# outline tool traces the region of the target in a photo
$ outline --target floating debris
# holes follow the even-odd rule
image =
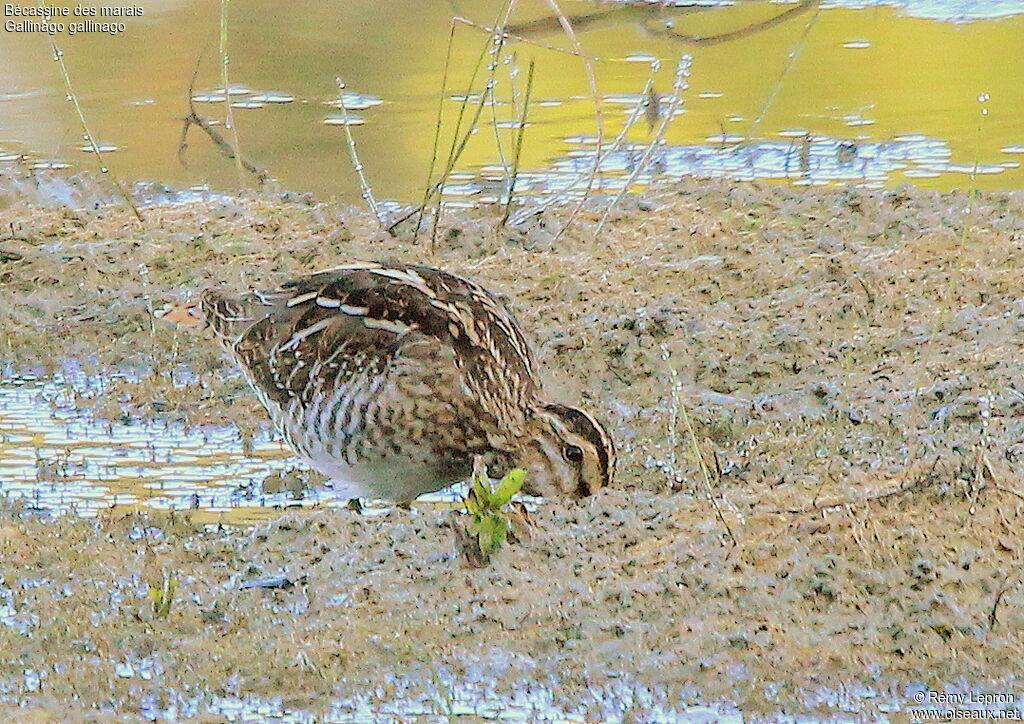
[[[342,95],[340,99],[335,99],[327,104],[337,108],[343,107],[347,110],[363,110],[381,105],[383,101],[380,97],[345,91]]]
[[[260,103],[281,104],[293,103],[296,100],[294,96],[286,93],[268,92],[254,94],[249,100]]]
[[[323,121],[324,124],[334,126],[356,126],[365,124],[365,119],[360,116],[352,114],[329,114]]]
[[[648,63],[648,64],[659,61],[656,56],[646,53],[635,53],[627,56],[623,59],[627,62]]]
[[[110,153],[118,150],[119,147],[113,144],[107,143],[97,143],[95,150],[91,144],[86,143],[79,147],[78,150],[88,153],[93,153],[97,150],[102,153]]]

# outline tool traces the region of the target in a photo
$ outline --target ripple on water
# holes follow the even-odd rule
[[[118,150],[119,147],[110,143],[97,143],[95,148],[89,143],[79,146],[78,150],[88,153],[93,153],[98,150],[101,153],[110,153]]]
[[[294,96],[289,94],[276,92],[265,92],[252,95],[250,100],[261,103],[280,104],[285,104],[293,102],[297,99]]]
[[[934,178],[949,174],[988,175],[1003,173],[1009,167],[1004,163],[982,164],[951,163],[952,151],[947,142],[919,134],[909,134],[882,141],[874,141],[859,137],[840,138],[813,134],[804,129],[786,129],[777,133],[783,140],[753,140],[737,133],[714,134],[707,137],[705,144],[657,146],[649,154],[647,144],[630,144],[610,152],[604,147],[599,170],[602,177],[591,188],[616,192],[631,178],[630,190],[636,190],[644,184],[690,176],[725,177],[747,180],[763,179],[784,180],[800,185],[851,184],[874,189],[899,178]],[[535,197],[563,193],[586,188],[596,156],[596,137],[580,135],[563,139],[568,147],[563,157],[554,161],[549,171],[522,175],[517,180],[517,194]],[[462,180],[458,187],[446,190],[454,195],[469,197],[486,186],[485,174],[477,173],[476,178]],[[872,120],[850,116],[846,122],[851,125],[868,125]],[[636,174],[636,167],[646,155],[648,165]]]
[[[323,124],[335,126],[355,126],[365,124],[365,119],[357,115],[348,113],[342,114],[330,114],[323,120]]]
[[[265,493],[262,485],[269,476],[304,468],[272,431],[264,430],[246,444],[233,426],[187,427],[181,424],[146,421],[126,423],[96,420],[75,408],[72,398],[101,394],[102,386],[93,378],[66,376],[47,381],[23,378],[0,379],[0,495],[42,511],[74,513],[89,518],[113,506],[130,506],[151,510],[197,510],[220,521],[241,524],[257,521],[284,509],[315,506],[344,507],[350,498],[325,485],[300,487],[298,493],[278,484]],[[464,494],[463,486],[420,497],[424,504],[449,505]],[[386,503],[363,501],[363,513],[374,516],[391,508]],[[3,619],[3,592],[0,586],[0,623]],[[527,505],[536,505],[540,499],[526,498]]]
[[[345,91],[340,98],[328,103],[328,105],[338,108],[343,107],[348,110],[365,110],[382,104],[384,102],[380,97],[348,91]]]
[[[211,512],[232,512],[231,521],[243,522],[264,509],[322,504],[343,505],[328,488],[306,490],[300,500],[288,492],[262,493],[260,484],[270,474],[294,468],[296,462],[282,444],[269,433],[261,433],[246,447],[236,429],[228,427],[187,428],[179,424],[152,423],[113,423],[94,420],[72,407],[70,393],[85,384],[62,379],[54,381],[10,380],[0,383],[0,495],[23,500],[37,509],[91,516],[113,505],[134,505],[155,510],[199,508]]]

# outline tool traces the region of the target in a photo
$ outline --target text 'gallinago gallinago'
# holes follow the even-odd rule
[[[218,290],[204,290],[195,315],[207,323],[240,365],[280,432],[296,453],[350,494],[407,501],[422,493],[439,490],[470,476],[474,456],[482,456],[495,476],[514,466],[526,468],[528,493],[583,497],[608,484],[614,469],[613,445],[605,429],[589,414],[577,408],[545,402],[541,398],[533,354],[511,312],[484,288],[459,276],[424,266],[365,262],[346,265],[288,282],[276,290],[231,297]]]

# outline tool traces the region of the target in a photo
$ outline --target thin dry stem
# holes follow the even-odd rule
[[[517,62],[517,56],[514,50],[509,56],[506,56],[505,63],[507,69],[508,80],[510,92],[510,97],[509,101],[511,110],[511,116],[517,118],[521,115],[522,111],[521,104],[522,96],[517,84],[517,79],[520,72]]]
[[[100,173],[108,176],[121,197],[129,207],[138,221],[143,223],[143,218],[138,208],[117,177],[112,174],[103,159],[98,145],[89,128],[77,96],[73,88],[69,72],[63,58],[63,53],[51,36],[50,42],[54,60],[58,63],[68,98],[72,101],[84,134],[92,153],[96,158]],[[40,6],[46,8],[45,0],[40,0]]]
[[[835,508],[847,508],[858,505],[882,500],[908,493],[919,492],[935,485],[941,481],[941,477],[935,473],[940,457],[936,457],[929,469],[923,472],[918,466],[906,474],[904,481],[914,474],[914,479],[908,484],[904,484],[897,488],[862,496],[813,504],[800,508],[778,509],[769,511],[774,514],[787,514],[796,515],[810,513],[816,513]]]
[[[669,126],[674,118],[682,99],[682,94],[688,86],[687,80],[692,60],[690,55],[684,54],[677,65],[673,88],[673,95],[655,133],[640,159],[634,166],[633,170],[625,183],[605,210],[597,226],[596,233],[600,233],[610,214],[641,173],[645,170],[650,161],[656,147],[661,144]]]
[[[607,146],[596,162],[600,167],[608,157],[619,150],[624,142],[629,132],[638,120],[645,109],[645,105],[642,101],[636,105],[624,125],[611,144]],[[549,208],[564,201],[565,197],[564,193],[548,195],[540,204],[523,209],[513,215],[511,221],[513,225],[521,223],[527,218],[542,213]],[[660,61],[655,60],[650,65],[650,69],[641,96],[646,99],[653,91],[653,84],[655,76],[660,68]],[[578,173],[568,182],[569,191],[583,178],[584,173]]]
[[[486,90],[491,119],[491,126],[500,163],[502,167],[505,188],[510,187],[512,174],[510,165],[506,158],[500,131],[498,118],[496,92],[497,82],[497,67],[499,63],[500,48],[496,46],[492,48],[491,59],[488,67],[489,73]]]
[[[563,30],[572,42],[583,61],[588,84],[594,105],[597,134],[595,161],[587,180],[587,184],[583,194],[578,203],[570,213],[565,223],[556,235],[556,241],[567,230],[588,199],[599,170],[604,136],[604,119],[602,103],[599,95],[593,63],[589,56],[584,52],[581,44],[570,22],[559,6],[557,0],[546,0],[548,5],[556,15]]]
[[[535,67],[535,62],[532,58],[529,67],[521,113],[518,123],[518,132],[516,140],[511,178],[508,189],[508,195],[502,219],[499,225],[503,226],[508,222],[514,197],[515,186],[518,175],[522,145],[525,132]]]
[[[806,24],[796,45],[789,55],[786,64],[760,110],[751,123],[745,135],[750,139],[774,104],[780,92],[785,79],[791,71],[806,44],[809,33],[821,11],[820,4],[815,0],[810,0],[817,8]],[[802,11],[810,7],[809,1],[805,0],[806,7],[793,8]]]
[[[239,154],[225,138],[216,129],[211,122],[197,112],[193,98],[195,86],[202,59],[202,52],[197,59],[188,90],[189,114],[183,118],[183,125],[178,148],[178,158],[181,165],[187,167],[186,154],[188,147],[188,135],[190,128],[194,125],[204,131],[218,149],[226,158],[234,160],[257,179],[260,185],[265,184],[272,180],[269,172],[256,166]]]
[[[442,199],[443,195],[443,187],[476,130],[484,106],[487,102],[489,93],[493,89],[488,87],[481,95],[469,127],[459,141],[459,135],[465,109],[479,70],[480,64],[490,48],[495,56],[499,55],[504,43],[504,31],[517,3],[517,0],[507,0],[490,40],[483,48],[475,66],[466,95],[463,101],[453,135],[451,151],[444,171],[432,190],[436,192],[436,200],[431,237],[431,250],[435,247],[438,230],[440,225],[443,211]]]
[[[426,179],[423,198],[418,210],[417,222],[413,234],[413,238],[417,239],[423,220],[423,216],[429,201],[432,188],[431,181],[436,163],[439,148],[444,105],[448,79],[455,28],[455,19],[453,19],[449,28],[449,34],[439,92],[431,156]],[[389,228],[389,232],[399,223],[410,216],[405,214],[400,220],[394,223]]]
[[[600,60],[594,56],[590,56],[577,50],[572,50],[531,40],[522,36],[513,34],[506,31],[503,33],[506,40],[511,39],[540,48],[551,51],[566,54],[577,57],[587,57],[594,61]],[[452,22],[459,22],[493,35],[494,29],[479,24],[460,16],[455,16]]]
[[[475,128],[481,110],[486,99],[481,96],[474,119],[461,147],[459,145],[459,137],[468,104],[483,60],[490,45],[490,41],[482,47],[461,102],[452,137],[452,142],[446,167],[437,182],[431,183],[437,156],[437,146],[439,142],[452,46],[454,39],[455,20],[450,24],[449,43],[447,48],[441,89],[439,93],[438,110],[435,128],[435,147],[428,173],[424,196],[420,207],[399,218],[388,227],[389,232],[413,214],[419,214],[413,238],[417,239],[427,207],[436,192],[438,200],[431,236],[431,250],[435,241],[441,206],[443,187],[454,165],[453,161],[461,152]]]
[[[669,430],[673,471],[674,476],[679,476],[675,469],[675,413],[677,412],[682,419],[688,435],[692,453],[697,461],[702,477],[705,493],[726,533],[734,546],[740,545],[738,539],[732,530],[715,496],[709,471],[702,455],[690,417],[679,393],[680,385],[677,372],[671,362],[671,354],[666,345],[661,344],[662,358],[669,370],[671,380],[670,388],[673,404],[673,417]]]
[[[231,142],[239,185],[244,187],[243,165],[241,161],[240,144],[236,126],[234,120],[228,75],[228,68],[229,58],[227,50],[228,36],[228,4],[231,0],[221,0],[219,53],[220,61],[220,75],[225,101],[225,124],[231,135]]]
[[[677,370],[671,363],[671,356],[667,347],[662,344],[662,357],[668,369],[670,378],[670,397],[671,407],[667,426],[668,448],[668,464],[670,476],[669,485],[669,490],[674,492],[683,481],[683,474],[679,471],[677,455],[678,441],[677,421],[680,415],[681,401],[680,391],[681,387]]]
[[[695,35],[680,33],[672,29],[652,27],[646,20],[640,22],[647,34],[657,37],[663,37],[699,47],[714,45],[747,37],[778,25],[808,10],[812,7],[820,5],[820,0],[803,0],[799,4],[780,13],[764,21],[757,22],[732,31],[711,35]]]
[[[361,190],[361,195],[378,221],[382,226],[384,221],[382,214],[373,194],[372,189],[364,174],[364,168],[359,157],[351,130],[350,119],[344,97],[345,84],[339,76],[336,80],[339,91],[339,105],[341,110],[346,141],[353,166],[357,174]]]

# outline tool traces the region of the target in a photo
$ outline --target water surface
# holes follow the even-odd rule
[[[939,188],[1013,189],[1023,186],[1024,84],[1024,5],[1002,0],[828,0],[798,13],[796,4],[754,1],[685,3],[663,9],[658,3],[562,2],[578,27],[581,44],[593,55],[607,146],[647,97],[659,97],[662,114],[670,105],[677,62],[682,54],[692,54],[689,77],[665,140],[633,183],[690,173],[778,179],[796,183],[917,184]],[[242,152],[289,188],[357,202],[360,193],[345,144],[345,123],[352,132],[376,196],[410,202],[422,194],[432,151],[436,114],[452,17],[457,15],[483,26],[494,23],[499,3],[483,1],[435,2],[348,0],[342,2],[255,0],[228,5],[229,97]],[[229,189],[239,185],[236,169],[194,128],[182,167],[177,156],[190,79],[201,55],[195,91],[196,110],[211,120],[224,120],[227,108],[218,70],[219,2],[148,0],[143,18],[128,19],[125,34],[57,35],[78,98],[110,169],[125,179]],[[512,39],[501,52],[495,74],[497,104],[486,107],[449,188],[449,198],[471,203],[501,199],[507,188],[530,60],[537,61],[517,183],[520,192],[547,192],[575,184],[593,160],[597,123],[584,64],[576,57]],[[0,94],[0,165],[93,167],[46,35],[0,32],[5,81]],[[457,24],[444,104],[445,136],[453,126],[486,35],[479,28]],[[616,152],[605,159],[601,186],[614,190],[626,182],[654,135],[644,110]],[[573,48],[543,3],[522,1],[513,16],[514,30],[535,44]],[[737,35],[724,43],[694,44],[691,36]],[[641,94],[656,60],[652,94]],[[347,83],[342,113],[336,80]],[[484,68],[472,89],[480,93],[488,72]]]
[[[251,522],[278,514],[286,507],[345,504],[324,487],[265,491],[264,480],[275,473],[289,473],[297,464],[286,447],[268,431],[245,443],[234,427],[187,428],[181,425],[142,421],[102,422],[75,408],[73,394],[95,394],[97,381],[61,378],[45,382],[21,378],[0,383],[0,495],[43,511],[71,512],[90,517],[104,510],[195,510],[199,520],[229,523]]]

